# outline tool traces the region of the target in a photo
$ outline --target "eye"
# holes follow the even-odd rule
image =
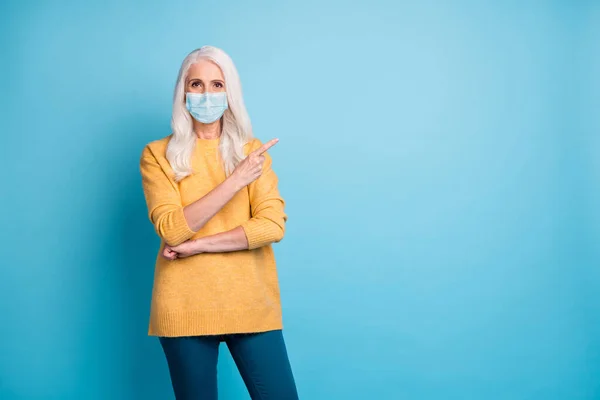
[[[196,81],[195,80],[192,84],[191,82],[191,86],[193,87],[197,87],[202,84],[199,83],[201,82]]]
[[[223,84],[219,82],[217,82],[215,83],[216,87],[221,88],[223,87]]]

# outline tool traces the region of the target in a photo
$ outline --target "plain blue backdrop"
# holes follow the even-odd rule
[[[0,286],[0,399],[173,399],[168,372],[158,339],[146,336],[154,263],[159,241],[147,217],[137,162],[145,143],[169,135],[172,92],[180,63],[191,50],[210,43],[229,52],[240,72],[246,102],[258,139],[281,138],[271,152],[289,217],[286,238],[275,246],[284,308],[284,334],[302,400],[551,400],[600,399],[600,50],[600,3],[588,1],[171,1],[95,0],[91,1],[3,1],[0,10],[1,209],[3,253]],[[223,400],[248,399],[247,392],[225,346],[220,349],[219,386]]]

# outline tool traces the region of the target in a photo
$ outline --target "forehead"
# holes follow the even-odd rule
[[[198,62],[191,65],[188,71],[187,76],[187,80],[195,79],[199,79],[204,81],[217,80],[225,80],[221,70],[219,66],[213,62],[209,60],[199,60]]]

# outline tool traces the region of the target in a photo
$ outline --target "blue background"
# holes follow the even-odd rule
[[[166,363],[157,339],[146,336],[154,261],[159,242],[147,218],[137,162],[145,143],[169,135],[172,90],[181,61],[191,50],[208,43],[222,48],[232,56],[241,76],[247,105],[258,139],[280,138],[272,153],[289,216],[286,238],[276,246],[284,313],[284,334],[302,400],[398,399],[431,400],[600,399],[600,50],[600,3],[583,1],[222,1],[3,1],[0,9],[1,173],[2,242],[4,246],[0,284],[0,399],[173,399]],[[220,349],[219,384],[222,399],[247,399],[246,390],[225,346]]]

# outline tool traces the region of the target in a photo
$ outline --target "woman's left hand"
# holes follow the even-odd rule
[[[179,258],[185,258],[202,252],[198,250],[196,240],[189,240],[176,246],[171,246],[166,243],[162,254],[166,259],[173,260]]]

